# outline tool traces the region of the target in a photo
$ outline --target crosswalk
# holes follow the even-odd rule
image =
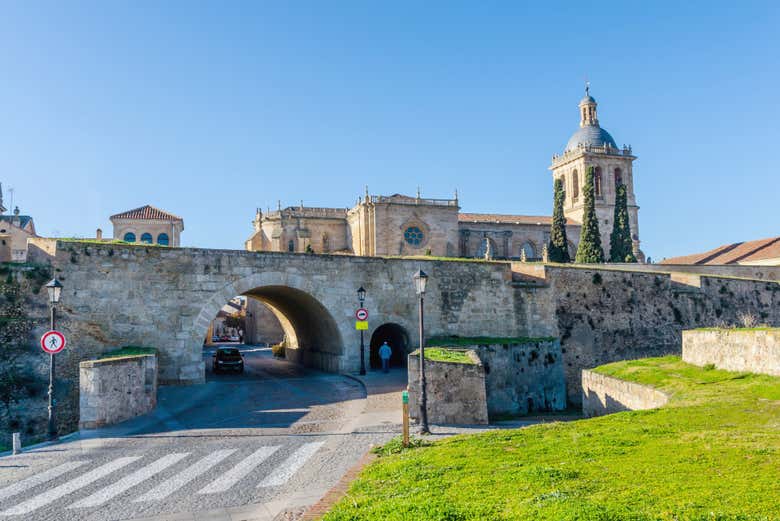
[[[123,494],[135,495],[127,500],[133,503],[146,503],[164,500],[191,484],[198,495],[218,494],[229,490],[262,466],[267,474],[263,478],[256,477],[250,487],[255,488],[277,487],[286,484],[323,445],[323,440],[301,444],[285,457],[281,446],[263,446],[251,451],[244,449],[220,449],[199,457],[191,452],[179,452],[148,458],[142,455],[124,456],[99,464],[83,459],[63,463],[0,489],[0,516],[26,516],[39,509],[63,499],[62,507],[74,510],[101,506]],[[80,499],[72,497],[91,486],[104,485]],[[214,475],[208,472],[221,463],[233,465]],[[285,458],[278,463],[262,465],[278,453]],[[36,494],[36,489],[52,483],[57,485]],[[170,476],[158,482],[154,478],[167,471]],[[5,506],[15,498],[21,501],[12,506]],[[83,473],[74,475],[79,468]]]

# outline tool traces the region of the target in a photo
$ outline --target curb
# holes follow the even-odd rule
[[[376,460],[378,456],[372,453],[370,448],[356,464],[352,466],[328,492],[316,503],[306,510],[300,521],[315,521],[320,519],[331,510],[334,505],[345,496],[351,484],[357,477],[364,467]]]
[[[367,387],[364,381],[358,376],[348,373],[339,373],[339,375],[347,378],[351,380],[355,381],[359,383],[363,389],[365,393],[367,398],[369,394],[368,391]]]

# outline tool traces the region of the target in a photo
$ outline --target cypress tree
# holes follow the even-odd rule
[[[565,193],[562,180],[559,178],[554,181],[554,204],[550,238],[548,249],[549,260],[552,262],[566,263],[571,261],[568,249],[568,242],[566,232],[566,219],[564,215],[563,208],[565,197]]]
[[[595,197],[594,176],[595,168],[592,166],[587,169],[585,183],[583,188],[584,204],[584,213],[580,240],[575,260],[578,263],[604,263],[604,255],[601,243],[598,221],[595,210]]]
[[[638,262],[633,253],[633,242],[631,236],[629,216],[627,208],[627,191],[625,185],[621,184],[616,187],[616,194],[613,229],[610,238],[610,262]]]

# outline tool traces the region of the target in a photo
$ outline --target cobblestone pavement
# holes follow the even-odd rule
[[[364,384],[354,378],[311,371],[272,357],[268,349],[242,348],[246,361],[246,374],[208,374],[205,385],[186,387],[161,387],[156,411],[105,430],[85,431],[76,439],[27,451],[19,455],[0,458],[0,518],[29,521],[202,520],[264,520],[297,518],[306,506],[317,502],[372,445],[383,443],[398,432],[400,423],[400,390],[405,387],[405,370],[383,375],[369,375],[372,387],[383,391],[367,399]],[[210,370],[210,351],[203,352]]]

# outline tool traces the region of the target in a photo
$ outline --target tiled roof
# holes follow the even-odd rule
[[[18,218],[19,222],[18,227],[23,228],[32,220],[32,216],[22,215],[0,215],[0,221],[8,222],[12,222],[12,220]]]
[[[548,216],[535,216],[519,215],[497,214],[465,213],[460,213],[458,217],[459,222],[488,223],[513,224],[529,224],[534,225],[538,224],[547,225],[551,225],[552,221],[552,217]],[[580,224],[570,219],[567,219],[567,224],[572,225]]]
[[[111,216],[110,219],[139,219],[152,220],[175,221],[181,221],[182,218],[157,208],[150,205],[146,205],[141,207],[117,214]]]
[[[774,258],[780,258],[780,237],[773,237],[764,239],[752,241],[734,243],[720,246],[707,252],[665,259],[660,263],[664,264],[693,265],[713,265],[736,264],[742,262]]]

